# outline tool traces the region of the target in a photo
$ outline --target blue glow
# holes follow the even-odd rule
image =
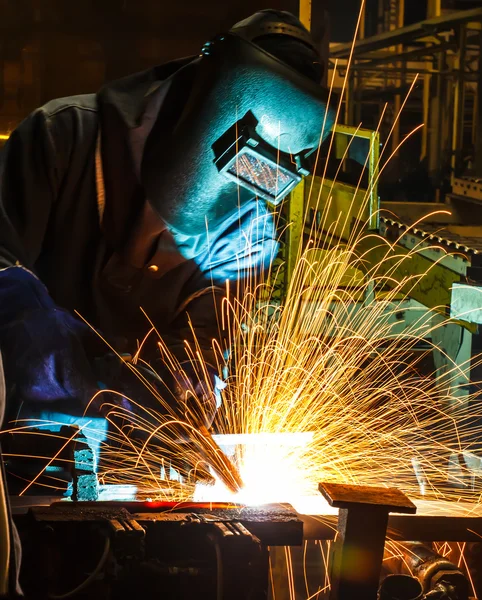
[[[48,473],[59,473],[64,471],[64,468],[61,466],[52,465],[48,465],[45,469],[45,472]]]
[[[28,426],[52,432],[59,432],[62,426],[75,426],[79,427],[94,455],[94,471],[97,471],[98,461],[101,443],[107,441],[108,423],[103,417],[81,417],[59,412],[39,411],[38,415],[30,415],[30,418],[24,423]]]
[[[276,256],[278,249],[277,236],[273,215],[262,201],[253,199],[226,216],[222,223],[216,227],[210,227],[208,222],[206,232],[197,236],[184,235],[172,228],[171,231],[179,251],[184,257],[195,261],[208,280],[212,280],[216,284],[224,284],[226,280],[237,281],[261,272],[268,268]]]

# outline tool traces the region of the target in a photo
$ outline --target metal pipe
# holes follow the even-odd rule
[[[384,67],[378,67],[370,65],[366,65],[361,63],[351,66],[351,70],[361,70],[370,73],[378,73],[386,75],[404,72],[408,74],[441,75],[454,79],[460,76],[459,70],[445,70],[441,71],[436,69],[421,69],[406,67],[408,68],[398,68],[392,67],[388,68]],[[474,74],[467,74],[466,81],[475,82],[478,77]],[[344,75],[347,70],[340,68],[340,76]]]
[[[468,600],[469,594],[469,583],[465,575],[461,572],[459,568],[448,560],[435,552],[430,546],[417,542],[408,542],[400,546],[400,550],[403,555],[402,566],[401,570],[417,577],[421,583],[424,593],[428,593],[436,588],[441,589],[446,589],[447,593],[447,599],[453,598],[459,600]]]
[[[427,19],[438,17],[441,15],[441,0],[428,0],[427,5]]]
[[[423,589],[418,579],[409,575],[399,574],[394,574],[392,575],[388,575],[382,582],[379,589],[378,600],[423,600]]]
[[[401,94],[396,94],[394,100],[394,117],[395,121],[392,133],[391,141],[392,153],[398,152],[398,148],[400,144],[400,122],[401,120],[399,116],[402,104],[402,98]],[[399,29],[403,27],[404,23],[404,15],[405,11],[404,0],[397,0],[391,3],[391,8],[395,11],[394,22],[392,29]],[[394,78],[395,87],[399,89],[404,85],[406,77],[406,69],[407,65],[398,61],[395,65],[400,71],[397,77]],[[395,49],[396,54],[400,55],[403,51],[403,44],[398,44]]]
[[[422,142],[420,158],[421,162],[427,155],[428,140],[429,120],[430,97],[431,75],[426,73],[427,74],[423,74],[423,120],[424,126],[422,130]],[[427,71],[428,69],[428,62],[427,64]]]
[[[438,73],[433,75],[432,79],[433,87],[431,91],[430,121],[428,134],[429,138],[428,143],[428,166],[429,174],[435,187],[439,188],[441,183],[441,171],[442,173],[441,163],[443,142],[442,135],[442,124],[443,118],[441,97],[442,99],[443,83],[441,73],[444,69],[445,61],[445,51],[437,57],[438,65]]]

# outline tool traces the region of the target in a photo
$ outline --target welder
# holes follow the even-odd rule
[[[325,67],[308,32],[295,17],[286,12],[267,10],[257,13],[206,44],[200,56],[178,60],[106,85],[98,93],[54,100],[32,113],[12,134],[2,154],[0,217],[0,345],[4,361],[7,390],[7,420],[27,415],[40,406],[60,406],[63,412],[81,415],[105,378],[96,366],[109,349],[87,322],[98,331],[117,353],[134,353],[149,327],[141,306],[181,365],[185,375],[180,379],[166,372],[161,379],[173,388],[191,387],[198,395],[203,410],[201,425],[210,425],[217,405],[214,385],[205,386],[189,362],[186,347],[195,334],[211,377],[218,375],[212,342],[220,338],[218,318],[228,279],[232,295],[240,290],[248,273],[264,271],[278,251],[272,210],[312,168],[322,129],[328,134],[332,117],[327,117],[327,91],[319,84]],[[162,363],[157,346],[146,346],[146,356],[162,373]]]

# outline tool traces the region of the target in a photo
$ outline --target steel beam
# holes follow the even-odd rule
[[[378,65],[387,64],[404,61],[412,61],[421,60],[428,56],[432,56],[439,52],[447,50],[456,50],[456,44],[452,42],[446,42],[405,51],[406,52],[396,53],[391,52],[383,56],[374,56],[364,62],[358,63],[358,68],[363,67],[369,68],[369,66],[378,70]]]
[[[464,127],[465,89],[465,71],[466,49],[466,30],[465,23],[459,26],[458,35],[458,45],[453,66],[457,73],[454,89],[454,102],[452,130],[452,154],[451,158],[452,178],[458,176],[461,168]]]
[[[478,8],[470,10],[459,11],[430,19],[405,27],[392,31],[385,32],[357,42],[354,49],[354,57],[358,58],[362,55],[377,50],[400,44],[405,44],[426,36],[432,34],[449,31],[457,24],[482,21],[482,8]],[[347,58],[350,54],[352,43],[338,44],[330,52],[332,58]]]
[[[477,110],[475,134],[474,138],[475,154],[475,176],[478,178],[482,178],[482,73],[480,51],[479,53],[479,65],[478,72],[477,93],[476,98]],[[482,49],[482,32],[480,32],[480,46]]]
[[[304,178],[291,193],[290,196],[287,209],[288,227],[286,232],[287,238],[287,249],[285,279],[285,289],[287,290],[290,282],[298,259],[302,251],[302,242],[305,211],[305,190],[306,186]]]

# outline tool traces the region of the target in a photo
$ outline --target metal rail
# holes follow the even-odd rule
[[[378,103],[381,111],[388,95],[393,97],[394,115],[398,112],[402,96],[406,94],[416,75],[422,76],[423,94],[414,92],[409,101],[412,107],[420,102],[420,111],[425,126],[422,130],[422,144],[420,160],[426,159],[428,171],[433,184],[439,195],[450,173],[452,178],[460,175],[464,168],[464,161],[474,147],[473,161],[477,175],[482,177],[482,120],[478,109],[482,96],[482,77],[480,68],[473,66],[480,64],[482,8],[460,11],[428,19],[411,25],[355,41],[351,71],[348,75],[346,97],[346,114],[350,122],[357,124],[369,114],[375,123],[380,116],[374,113],[373,102]],[[351,44],[338,44],[331,49],[330,56],[332,66],[334,60],[347,60],[351,50]],[[400,123],[395,123],[391,137],[392,152],[398,147]]]
[[[482,8],[478,8],[470,10],[461,11],[426,20],[415,24],[392,31],[388,31],[356,42],[353,57],[357,58],[368,53],[400,44],[405,44],[416,41],[423,41],[429,36],[433,36],[445,32],[449,32],[456,26],[476,21],[482,21]],[[345,43],[337,45],[331,49],[330,53],[332,58],[348,58],[351,50],[352,43]]]

